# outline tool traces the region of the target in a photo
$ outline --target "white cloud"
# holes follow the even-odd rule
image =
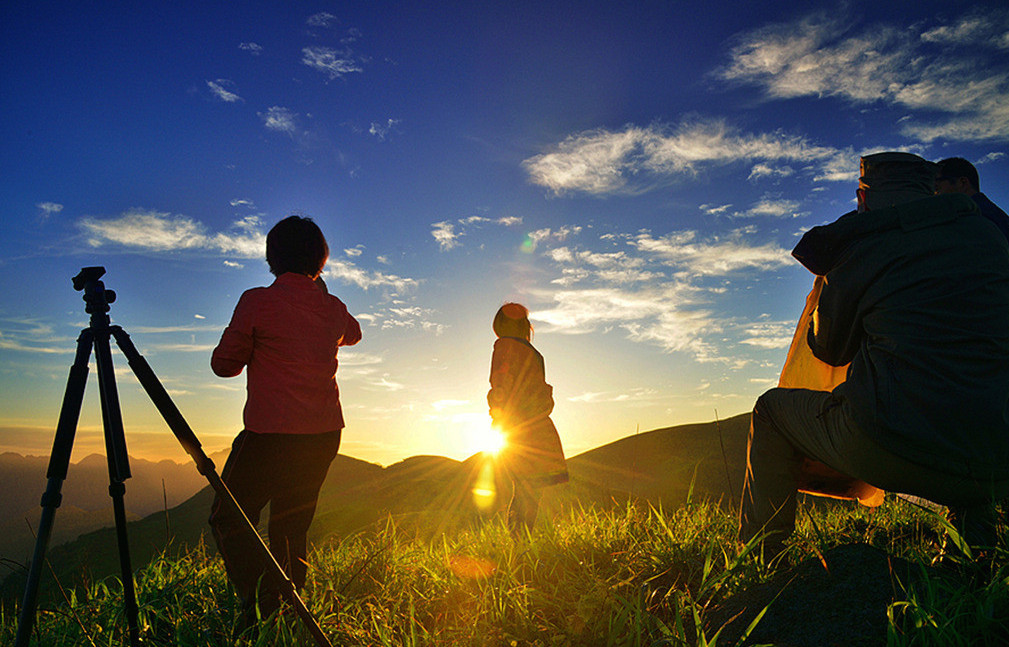
[[[441,251],[448,251],[461,245],[460,237],[467,235],[467,228],[488,224],[508,227],[522,224],[522,218],[510,216],[497,218],[491,218],[479,215],[458,219],[454,222],[443,221],[432,224],[432,235],[438,243]]]
[[[432,224],[432,235],[438,243],[441,251],[447,251],[459,246],[458,237],[462,234],[457,234],[453,224],[447,221],[444,221]]]
[[[1006,153],[999,151],[995,151],[987,154],[977,161],[979,165],[988,163],[996,161],[1005,157]]]
[[[773,178],[778,177],[787,177],[793,174],[794,170],[788,166],[784,166],[776,167],[766,163],[761,162],[753,166],[747,180],[754,181],[769,177]]]
[[[278,106],[273,106],[268,109],[266,113],[258,113],[263,120],[265,127],[270,130],[287,133],[292,136],[297,132],[297,127],[295,121],[297,114],[284,107]]]
[[[787,349],[791,342],[795,326],[795,322],[761,322],[745,325],[743,331],[744,338],[740,339],[740,343],[766,349]]]
[[[199,251],[232,256],[243,259],[259,259],[263,257],[265,246],[265,236],[263,224],[257,216],[250,216],[234,222],[228,231],[211,232],[201,223],[187,216],[151,210],[132,209],[115,218],[104,219],[85,218],[78,224],[93,247],[111,244],[152,252],[169,252],[182,250]],[[386,288],[399,292],[409,291],[419,285],[417,280],[392,274],[365,270],[345,260],[330,259],[323,274],[327,279],[331,277],[363,289]],[[238,262],[226,260],[225,264],[231,267],[242,267]]]
[[[793,264],[786,250],[771,242],[755,243],[756,228],[750,227],[703,240],[695,231],[680,231],[657,236],[648,231],[610,236],[607,240],[623,240],[627,249],[603,252],[566,245],[543,250],[542,257],[552,262],[560,274],[549,283],[553,288],[531,291],[531,303],[544,304],[532,309],[531,318],[543,324],[540,330],[574,334],[621,330],[628,340],[657,346],[668,352],[686,352],[699,361],[723,361],[714,350],[734,343],[767,348],[780,342],[779,329],[765,322],[750,325],[728,324],[727,278],[756,280],[760,273],[773,272]]]
[[[942,25],[929,30],[921,34],[921,41],[945,44],[980,46],[985,46],[997,49],[1009,49],[1009,12],[989,12],[978,8],[973,11],[959,17],[959,21],[953,24]]]
[[[323,274],[324,278],[335,277],[348,284],[355,285],[365,290],[373,288],[388,288],[397,293],[407,292],[417,287],[419,282],[415,279],[376,271],[369,271],[361,268],[348,261],[330,259]]]
[[[344,253],[348,256],[353,257],[360,257],[363,253],[363,249],[360,245],[356,247],[344,249]]]
[[[254,209],[255,207],[254,203],[250,200],[242,199],[232,199],[230,202],[230,206],[235,207],[245,207],[250,209]]]
[[[725,80],[763,86],[768,96],[775,99],[802,97],[837,97],[857,103],[885,103],[914,111],[912,118],[900,121],[903,134],[929,142],[938,139],[977,141],[1009,139],[1009,63],[1001,51],[1009,46],[1009,10],[978,9],[954,22],[942,24],[923,31],[920,25],[889,25],[849,26],[846,16],[816,14],[790,22],[771,25],[739,36],[731,52],[731,62],[717,73]],[[936,119],[935,113],[948,115]]]
[[[743,270],[769,271],[793,264],[788,251],[773,243],[754,245],[745,239],[746,231],[738,230],[727,235],[704,241],[698,240],[697,233],[692,231],[675,232],[655,238],[650,232],[640,232],[629,244],[644,252],[653,254],[685,274],[693,276],[719,276]]]
[[[61,212],[64,208],[62,204],[51,202],[41,202],[36,205],[41,212],[41,217],[43,220],[47,219],[53,215]]]
[[[248,51],[254,55],[259,55],[263,51],[263,47],[254,42],[243,42],[239,44],[239,49],[246,51]]]
[[[752,205],[747,211],[735,212],[733,215],[737,217],[797,217],[804,214],[797,213],[799,205],[799,201],[781,199],[765,198]]]
[[[329,27],[337,22],[337,17],[331,13],[325,12],[319,12],[309,17],[306,22],[309,26],[318,27]]]
[[[381,124],[377,122],[372,122],[368,132],[372,135],[376,136],[380,141],[384,141],[392,130],[401,122],[401,120],[389,118],[385,124]]]
[[[363,68],[354,57],[353,53],[348,50],[343,51],[328,47],[320,46],[311,46],[302,49],[302,63],[329,76],[330,81],[350,73],[363,72]]]
[[[241,97],[225,87],[233,87],[234,84],[230,81],[225,79],[218,79],[215,81],[206,81],[207,85],[215,96],[222,101],[230,103],[244,101]]]
[[[699,206],[700,210],[709,215],[721,215],[726,213],[732,206],[731,204],[717,205],[703,204]]]
[[[779,132],[762,134],[740,133],[721,120],[698,120],[682,123],[675,127],[656,125],[645,127],[629,126],[622,131],[592,130],[570,136],[547,152],[524,160],[523,165],[533,183],[546,187],[556,194],[580,192],[598,195],[617,193],[639,193],[678,179],[691,177],[706,167],[744,163],[770,165],[791,162],[809,166],[817,181],[849,180],[857,176],[857,170],[852,170],[853,152],[815,144],[802,137]]]

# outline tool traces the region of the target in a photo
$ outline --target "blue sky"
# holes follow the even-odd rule
[[[104,265],[106,285],[119,294],[110,316],[130,333],[208,449],[223,449],[240,428],[245,380],[213,377],[208,358],[242,290],[271,282],[262,254],[265,231],[290,212],[312,216],[326,233],[333,253],[323,277],[364,325],[363,343],[342,353],[338,377],[348,420],[342,452],[385,465],[417,453],[464,458],[478,449],[473,438],[488,422],[485,403],[494,311],[507,299],[528,304],[556,399],[554,417],[569,455],[647,429],[743,413],[775,381],[812,277],[788,256],[800,233],[852,209],[861,153],[905,150],[933,159],[960,154],[978,164],[983,192],[1009,206],[1009,10],[997,1],[958,9],[946,2],[693,3],[648,1],[544,3],[171,3],[161,6],[35,2],[6,6],[0,24],[0,138],[4,142],[0,177],[0,451],[48,454],[78,333],[88,320],[70,279],[84,266]],[[116,353],[128,447],[135,455],[187,459]],[[99,403],[92,373],[74,459],[101,448]]]

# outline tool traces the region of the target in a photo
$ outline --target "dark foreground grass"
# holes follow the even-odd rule
[[[514,539],[499,522],[478,523],[447,534],[422,536],[390,520],[372,531],[329,543],[315,550],[304,598],[334,645],[526,646],[595,645],[657,646],[742,644],[747,626],[721,630],[725,610],[744,591],[771,584],[776,571],[767,567],[751,547],[738,548],[734,541],[735,517],[717,505],[702,502],[669,513],[636,503],[607,510],[575,508],[539,524],[531,534]],[[835,545],[868,543],[918,570],[914,588],[893,576],[894,598],[887,610],[888,626],[879,632],[879,645],[997,645],[1009,625],[1009,575],[1004,552],[996,549],[977,562],[959,557],[941,575],[931,566],[945,533],[941,518],[899,500],[888,501],[876,511],[839,505],[804,507],[789,557],[792,564],[822,559]],[[313,641],[294,618],[264,618],[256,639],[232,639],[239,612],[220,561],[198,546],[179,558],[158,558],[136,574],[141,626],[145,645],[311,645]],[[62,604],[40,609],[33,646],[127,645],[119,580],[109,579],[65,595]],[[16,609],[0,617],[0,645],[13,644],[17,623]],[[758,613],[744,624],[758,628],[763,617]]]

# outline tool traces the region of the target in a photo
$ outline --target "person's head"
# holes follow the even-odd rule
[[[936,190],[937,194],[960,193],[970,196],[980,191],[979,182],[979,176],[977,170],[972,163],[962,157],[954,157],[941,160],[937,163]]]
[[[517,303],[506,303],[497,311],[493,323],[493,330],[498,337],[515,337],[531,341],[533,333],[533,328],[529,320],[529,310],[524,306]]]
[[[861,157],[860,164],[861,173],[857,193],[859,211],[867,211],[876,210],[932,196],[935,192],[936,165],[916,155],[900,152],[884,152]]]
[[[321,230],[310,218],[293,215],[280,221],[269,231],[266,241],[266,257],[271,273],[276,276],[289,272],[306,275],[314,279],[320,274],[329,256],[329,247]]]

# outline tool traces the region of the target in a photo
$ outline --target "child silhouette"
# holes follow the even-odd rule
[[[545,367],[543,357],[531,344],[533,330],[527,309],[521,304],[507,303],[498,310],[492,327],[498,338],[495,343],[491,363],[490,381],[491,388],[487,396],[492,422],[504,435],[505,443],[497,458],[499,494],[508,505],[508,523],[513,532],[533,527],[539,507],[540,490],[546,486],[567,482],[569,478],[560,438],[550,417],[553,407],[552,388],[545,380]]]

